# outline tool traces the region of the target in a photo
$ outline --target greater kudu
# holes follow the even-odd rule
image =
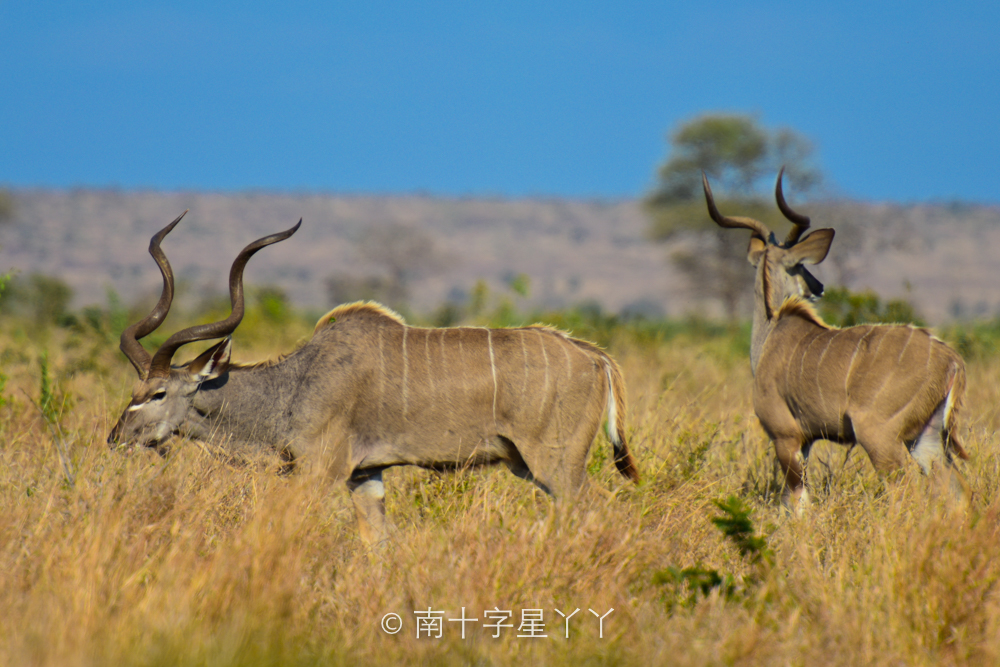
[[[809,500],[805,485],[805,465],[813,441],[823,439],[844,444],[861,444],[878,472],[887,472],[905,465],[908,451],[927,475],[936,466],[948,469],[950,488],[958,495],[965,495],[965,482],[953,466],[952,457],[968,458],[957,437],[958,415],[966,384],[965,364],[959,354],[924,329],[908,325],[862,325],[841,329],[825,324],[807,301],[822,295],[823,285],[802,265],[819,263],[827,256],[835,231],[821,228],[801,238],[811,219],[792,210],[782,194],[782,170],[777,177],[776,190],[777,207],[794,226],[782,244],[762,222],[750,218],[722,216],[717,208],[706,176],[702,180],[710,217],[721,227],[750,229],[751,235],[747,258],[756,269],[750,358],[754,380],[753,397],[755,412],[772,441],[785,476],[785,504],[794,507]]]
[[[173,274],[160,244],[184,214],[152,237],[149,249],[163,276],[163,291],[152,313],[123,332],[120,346],[141,377],[129,404],[109,435],[109,445],[130,449],[137,444],[162,450],[173,435],[217,443],[224,447],[254,445],[274,449],[292,464],[308,463],[348,482],[363,539],[376,544],[385,538],[383,469],[407,464],[440,469],[504,462],[514,474],[533,482],[559,500],[572,500],[586,483],[586,460],[606,408],[607,430],[620,473],[637,482],[638,472],[625,440],[625,388],[618,365],[597,346],[543,325],[502,329],[467,327],[430,329],[407,326],[399,316],[374,303],[356,303],[337,307],[320,319],[310,340],[280,360],[241,366],[230,361],[231,337],[244,314],[242,274],[249,257],[264,246],[289,238],[299,227],[255,241],[239,253],[230,271],[231,314],[226,320],[177,331],[150,357],[137,340],[151,333],[165,318],[173,297]],[[187,364],[171,367],[174,352],[185,343],[216,338],[225,338]]]

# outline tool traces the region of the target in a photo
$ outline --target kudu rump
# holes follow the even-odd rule
[[[925,330],[909,325],[862,325],[841,329],[825,324],[805,300],[821,296],[824,286],[802,265],[819,263],[827,256],[835,231],[821,228],[801,238],[811,219],[792,210],[783,198],[781,171],[778,176],[775,193],[779,209],[794,226],[782,244],[764,224],[751,218],[722,216],[717,208],[706,176],[702,180],[710,217],[721,227],[751,230],[748,259],[756,269],[751,349],[751,366],[754,378],[753,399],[755,412],[775,446],[777,457],[785,476],[785,503],[793,507],[808,499],[805,483],[805,466],[812,443],[819,438],[844,444],[861,444],[878,472],[887,472],[905,465],[908,451],[927,475],[934,467],[947,468],[951,490],[957,495],[965,495],[965,483],[952,464],[952,456],[967,458],[955,432],[966,381],[964,362],[956,352]]]
[[[442,469],[502,462],[516,475],[534,482],[559,500],[571,500],[586,483],[586,459],[606,408],[615,464],[624,476],[638,481],[638,472],[625,440],[625,392],[619,366],[598,347],[546,326],[499,329],[464,327],[430,329],[407,326],[397,315],[373,303],[340,305],[319,320],[311,340],[281,359],[247,366],[230,362],[231,337],[244,315],[242,276],[247,261],[259,249],[290,237],[300,226],[257,240],[239,253],[230,270],[231,315],[223,321],[188,328],[171,335],[151,358],[138,341],[160,326],[170,307],[174,290],[172,269],[159,245],[183,214],[151,238],[149,250],[163,274],[163,292],[151,314],[122,332],[121,348],[141,377],[129,404],[108,437],[112,447],[148,446],[163,453],[165,442],[177,435],[234,448],[248,445],[273,449],[291,463],[307,462],[348,481],[363,539],[373,544],[385,539],[383,469],[406,464]],[[225,338],[192,361],[172,368],[171,360],[182,344],[217,338]]]

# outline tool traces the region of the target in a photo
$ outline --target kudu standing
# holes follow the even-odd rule
[[[860,444],[880,474],[905,465],[908,451],[927,475],[936,467],[947,468],[952,493],[965,496],[965,482],[953,466],[952,457],[968,458],[957,437],[958,417],[967,379],[963,359],[952,349],[925,330],[911,325],[862,325],[841,329],[824,324],[806,300],[822,296],[823,286],[803,265],[820,263],[827,256],[835,231],[821,228],[801,238],[811,219],[792,210],[783,198],[781,171],[778,176],[775,193],[779,209],[794,226],[782,244],[764,224],[751,218],[722,216],[717,208],[706,176],[702,177],[709,216],[721,227],[750,229],[751,235],[747,258],[756,269],[750,358],[754,380],[753,399],[755,412],[774,445],[785,479],[784,503],[794,508],[809,501],[804,479],[807,458],[813,442],[822,439],[844,444]]]
[[[499,329],[466,327],[431,329],[407,326],[397,315],[373,303],[342,305],[321,318],[310,341],[279,360],[242,366],[230,361],[231,337],[244,315],[242,276],[247,260],[259,249],[290,237],[301,225],[251,243],[239,253],[230,270],[231,315],[223,321],[187,328],[170,336],[151,358],[138,341],[162,324],[173,298],[173,274],[159,243],[179,222],[183,214],[151,238],[149,250],[163,274],[163,292],[151,314],[122,332],[121,347],[140,377],[129,404],[108,437],[109,445],[130,449],[139,444],[164,452],[164,445],[173,435],[214,442],[224,447],[261,446],[275,450],[289,463],[317,465],[326,473],[347,480],[364,540],[373,545],[386,538],[383,469],[406,464],[442,469],[502,462],[516,475],[534,482],[558,500],[572,500],[586,483],[586,460],[606,408],[608,413],[607,429],[617,469],[635,482],[639,476],[625,439],[625,389],[618,365],[598,347],[546,326]],[[185,365],[171,367],[171,359],[183,344],[216,338],[225,338]]]

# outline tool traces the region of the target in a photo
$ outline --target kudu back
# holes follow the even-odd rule
[[[898,469],[912,456],[925,474],[939,468],[954,496],[965,497],[968,493],[965,481],[953,466],[953,457],[968,458],[957,436],[966,380],[965,365],[960,355],[924,329],[908,325],[862,325],[840,329],[824,323],[807,301],[822,295],[823,286],[803,265],[820,263],[826,257],[834,236],[833,229],[820,229],[802,237],[811,220],[789,208],[782,191],[782,169],[776,182],[776,204],[794,226],[782,244],[764,224],[751,218],[722,216],[716,207],[707,178],[703,176],[703,186],[710,217],[722,227],[748,229],[752,232],[747,257],[756,270],[751,350],[754,410],[774,445],[785,479],[784,503],[795,508],[809,500],[805,484],[807,458],[813,442],[822,439],[844,444],[860,444],[877,470],[883,473]]]
[[[326,473],[346,480],[356,508],[361,535],[370,545],[386,539],[382,471],[391,466],[415,465],[439,470],[504,462],[514,474],[534,482],[558,500],[572,500],[586,483],[586,460],[605,411],[617,470],[636,482],[639,474],[625,439],[625,390],[619,366],[601,348],[555,329],[538,325],[511,329],[411,327],[390,310],[371,302],[342,305],[321,318],[310,341],[276,361],[243,366],[230,361],[231,337],[244,315],[242,273],[249,258],[261,248],[290,237],[299,227],[255,241],[240,252],[230,271],[231,316],[220,322],[192,327],[173,334],[151,358],[137,340],[151,333],[165,318],[173,296],[173,273],[159,245],[184,214],[152,237],[149,249],[163,275],[163,292],[153,312],[121,334],[121,348],[140,376],[131,400],[109,436],[111,447],[150,446],[163,453],[169,439],[180,436],[234,448],[248,445],[273,449],[291,464],[321,466]],[[172,355],[187,342],[224,338],[191,362],[171,367]]]

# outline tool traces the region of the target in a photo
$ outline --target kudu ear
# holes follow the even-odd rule
[[[786,252],[783,262],[788,267],[798,264],[817,264],[823,261],[828,253],[835,233],[833,229],[826,228],[814,231],[803,238]]]
[[[205,351],[189,364],[187,369],[191,380],[199,383],[214,379],[228,371],[230,364],[230,358],[232,342],[230,336]]]

